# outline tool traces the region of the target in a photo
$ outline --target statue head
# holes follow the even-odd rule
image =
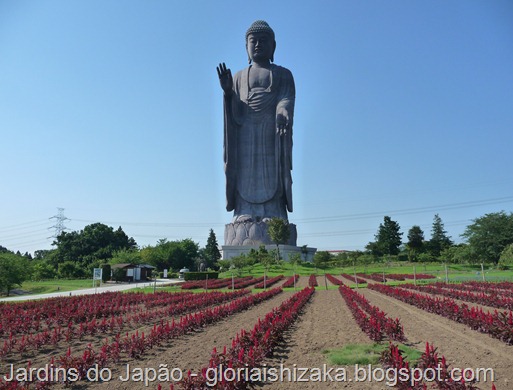
[[[271,27],[264,20],[258,20],[253,22],[246,32],[246,48],[248,55],[248,60],[250,64],[254,60],[267,60],[273,62],[274,60],[274,52],[276,48],[275,34]],[[259,48],[254,47],[260,45]]]

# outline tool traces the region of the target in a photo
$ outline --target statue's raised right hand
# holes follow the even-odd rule
[[[233,80],[232,75],[230,69],[226,67],[225,63],[220,63],[218,67],[217,68],[216,67],[219,78],[221,87],[225,93],[226,94],[230,94],[232,91],[233,84]]]

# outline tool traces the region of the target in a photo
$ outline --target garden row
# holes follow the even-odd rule
[[[201,289],[221,289],[226,288],[241,289],[262,282],[264,279],[264,277],[255,278],[251,276],[245,276],[247,277],[233,278],[211,279],[184,282],[181,286],[182,290]]]
[[[437,314],[468,326],[472,329],[485,333],[508,344],[513,344],[513,311],[503,311],[485,312],[482,308],[470,307],[465,304],[458,305],[452,298],[444,298],[432,297],[409,290],[377,284],[370,284],[368,288],[382,293],[429,312]]]
[[[283,334],[298,317],[302,308],[309,300],[315,291],[314,287],[306,287],[268,313],[263,320],[259,319],[251,331],[241,330],[233,340],[230,348],[224,347],[221,353],[214,348],[211,359],[205,367],[196,374],[189,374],[177,387],[189,390],[208,389],[221,389],[225,390],[246,388],[252,386],[252,369],[259,367],[265,358],[271,356],[277,344],[283,340]],[[163,387],[159,385],[159,389]]]
[[[380,360],[384,368],[394,370],[396,382],[394,386],[399,389],[406,390],[426,390],[431,387],[446,390],[477,390],[475,383],[475,378],[466,378],[463,374],[456,380],[457,374],[454,378],[445,357],[439,355],[433,346],[426,342],[426,348],[419,361],[413,364],[406,361],[397,345],[390,341],[389,346],[383,353]],[[357,323],[370,339],[378,342],[383,340],[386,336],[393,341],[406,341],[399,318],[393,320],[376,306],[372,306],[366,298],[343,284],[339,284],[339,290]],[[380,285],[370,285],[380,288],[387,287]],[[496,390],[495,385],[492,383],[492,390]]]
[[[479,388],[475,386],[475,378],[466,378],[464,370],[458,370],[456,375],[452,374],[446,359],[444,356],[439,354],[434,346],[427,343],[424,351],[419,360],[414,367],[404,358],[402,353],[397,345],[390,343],[388,348],[382,355],[380,361],[385,369],[392,369],[397,375],[397,382],[395,387],[401,390],[426,390],[429,388],[436,388],[444,390],[476,390]],[[491,390],[496,390],[496,386],[492,383]]]
[[[361,278],[364,278],[372,280],[376,282],[382,283],[386,283],[388,279],[399,281],[403,281],[407,279],[413,280],[414,279],[418,280],[423,279],[433,279],[437,277],[429,274],[386,274],[374,273],[370,274],[358,273],[356,275]]]
[[[70,324],[77,324],[95,319],[108,318],[129,312],[134,313],[156,307],[161,307],[186,302],[190,297],[191,293],[178,293],[170,294],[166,292],[158,292],[154,294],[136,293],[106,292],[101,294],[67,297],[61,297],[35,301],[30,301],[16,304],[6,303],[0,304],[0,336],[7,336],[11,333],[18,334],[27,334],[33,331],[40,331],[46,329],[52,329],[58,326],[66,326]]]
[[[370,339],[377,342],[383,340],[386,336],[390,339],[398,341],[404,341],[405,339],[403,328],[398,318],[394,319],[389,317],[377,307],[370,304],[368,300],[363,296],[345,285],[339,284],[339,291],[344,299],[354,318],[362,330],[368,335]]]
[[[18,353],[22,357],[27,354],[33,356],[44,346],[51,345],[55,347],[62,341],[69,343],[76,339],[80,340],[87,335],[119,333],[126,329],[161,321],[172,316],[184,314],[232,300],[248,294],[249,290],[240,290],[231,292],[216,292],[192,294],[167,293],[171,298],[180,297],[181,299],[163,308],[155,308],[148,310],[136,310],[114,316],[104,317],[100,320],[96,318],[76,324],[70,323],[66,326],[61,327],[60,325],[38,332],[21,334],[17,338],[16,335],[21,333],[19,329],[15,327],[19,322],[10,321],[13,326],[9,331],[9,335],[0,346],[0,360],[4,359],[13,353]],[[36,326],[28,326],[22,330],[31,329],[36,329]],[[43,306],[45,301],[40,301]]]
[[[442,283],[421,286],[417,286],[410,284],[405,284],[401,285],[401,288],[405,288],[426,293],[443,296],[467,302],[503,309],[513,310],[513,298],[500,296],[497,292],[493,293],[479,292],[475,293],[467,290],[462,290],[457,288],[453,288],[453,285]]]
[[[117,363],[124,356],[130,358],[140,357],[153,348],[171,340],[221,320],[236,313],[247,309],[282,292],[281,287],[242,297],[223,305],[205,309],[201,311],[181,317],[178,321],[155,323],[148,333],[136,331],[123,337],[119,335],[110,340],[106,339],[104,343],[99,350],[95,351],[93,347],[89,345],[81,354],[73,355],[69,347],[67,353],[56,358],[52,358],[46,364],[57,372],[76,373],[74,378],[64,377],[57,381],[41,382],[43,381],[21,382],[16,381],[4,382],[0,379],[0,390],[13,389],[30,389],[31,385],[38,389],[48,387],[59,382],[63,382],[69,384],[78,380],[85,380],[89,369],[95,367],[99,368],[106,367],[108,363]]]
[[[437,282],[430,285],[445,288],[449,288],[453,290],[467,291],[476,292],[480,292],[488,294],[492,294],[496,296],[507,297],[513,298],[513,282],[487,282],[467,281],[469,282],[457,283],[458,284],[453,283]]]

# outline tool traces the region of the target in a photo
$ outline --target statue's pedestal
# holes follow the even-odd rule
[[[264,222],[252,222],[229,223],[225,225],[224,241],[226,246],[251,246],[270,245],[274,244],[270,238],[268,232],[268,225]],[[290,233],[290,237],[286,245],[296,246],[297,236],[296,224],[289,224]]]
[[[313,262],[313,258],[316,251],[316,248],[292,246],[290,245],[279,245],[279,250],[281,258],[286,261],[290,260],[291,255],[298,254],[301,256],[301,260],[304,261]],[[225,260],[238,256],[242,254],[248,254],[251,249],[259,250],[260,246],[259,245],[247,246],[231,246],[224,245],[222,248],[222,258]],[[276,245],[265,245],[265,248],[267,251],[276,250]]]
[[[264,222],[241,222],[239,223],[232,223],[225,225],[224,246],[222,245],[223,259],[229,259],[236,256],[249,253],[251,249],[257,250],[263,245],[268,251],[276,249],[276,244],[273,243],[268,234],[268,225]],[[316,252],[316,248],[306,248],[297,246],[297,229],[295,224],[289,224],[290,232],[290,238],[286,245],[279,245],[280,254],[282,259],[288,260],[291,255],[296,253],[300,254],[303,261],[313,261],[313,256]]]

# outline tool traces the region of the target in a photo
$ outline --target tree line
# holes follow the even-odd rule
[[[411,226],[407,233],[406,240],[403,240],[403,233],[397,221],[392,220],[391,216],[385,216],[375,235],[375,240],[368,243],[363,251],[355,251],[342,253],[337,260],[333,256],[328,259],[325,253],[323,261],[338,260],[340,265],[363,264],[379,261],[393,261],[391,260],[418,262],[438,262],[468,264],[492,264],[500,269],[504,269],[513,266],[513,214],[502,211],[488,214],[473,220],[467,227],[461,236],[465,241],[456,245],[445,229],[443,221],[439,215],[435,214],[432,225],[430,239],[426,239],[424,231],[417,225]]]
[[[172,241],[165,239],[158,240],[156,244],[140,248],[133,238],[127,236],[121,227],[115,229],[101,223],[90,224],[80,231],[62,232],[53,243],[54,249],[36,251],[34,255],[17,253],[0,246],[0,290],[7,292],[27,279],[38,280],[57,278],[91,278],[93,268],[123,263],[148,264],[161,270],[177,271],[184,267],[194,270],[203,270],[232,267],[239,270],[261,262],[266,268],[280,260],[279,244],[288,241],[287,224],[276,218],[270,225],[269,233],[277,249],[273,251],[256,250],[228,261],[222,261],[215,233],[211,229],[204,249],[191,239]],[[364,251],[345,252],[336,257],[325,251],[318,251],[314,258],[315,265],[320,267],[334,261],[342,266],[382,261],[443,262],[469,264],[490,263],[502,268],[513,266],[513,214],[502,211],[485,215],[472,221],[462,235],[465,243],[455,244],[445,229],[439,214],[434,215],[430,239],[425,239],[425,234],[417,224],[409,228],[405,241],[399,224],[389,216],[385,216],[375,235],[375,240],[368,243]],[[303,262],[299,254],[292,262]]]
[[[7,293],[14,287],[26,280],[44,280],[56,278],[76,279],[81,278],[92,278],[93,269],[123,263],[152,265],[159,271],[166,269],[170,272],[177,271],[182,268],[197,269],[206,269],[215,267],[221,256],[215,234],[211,228],[205,248],[200,248],[199,244],[190,239],[171,241],[164,239],[159,240],[155,245],[151,245],[140,248],[132,237],[128,237],[121,227],[116,229],[101,223],[94,223],[79,231],[63,232],[53,242],[54,249],[34,251],[34,256],[27,254],[14,253],[6,248],[0,246],[0,289]]]

